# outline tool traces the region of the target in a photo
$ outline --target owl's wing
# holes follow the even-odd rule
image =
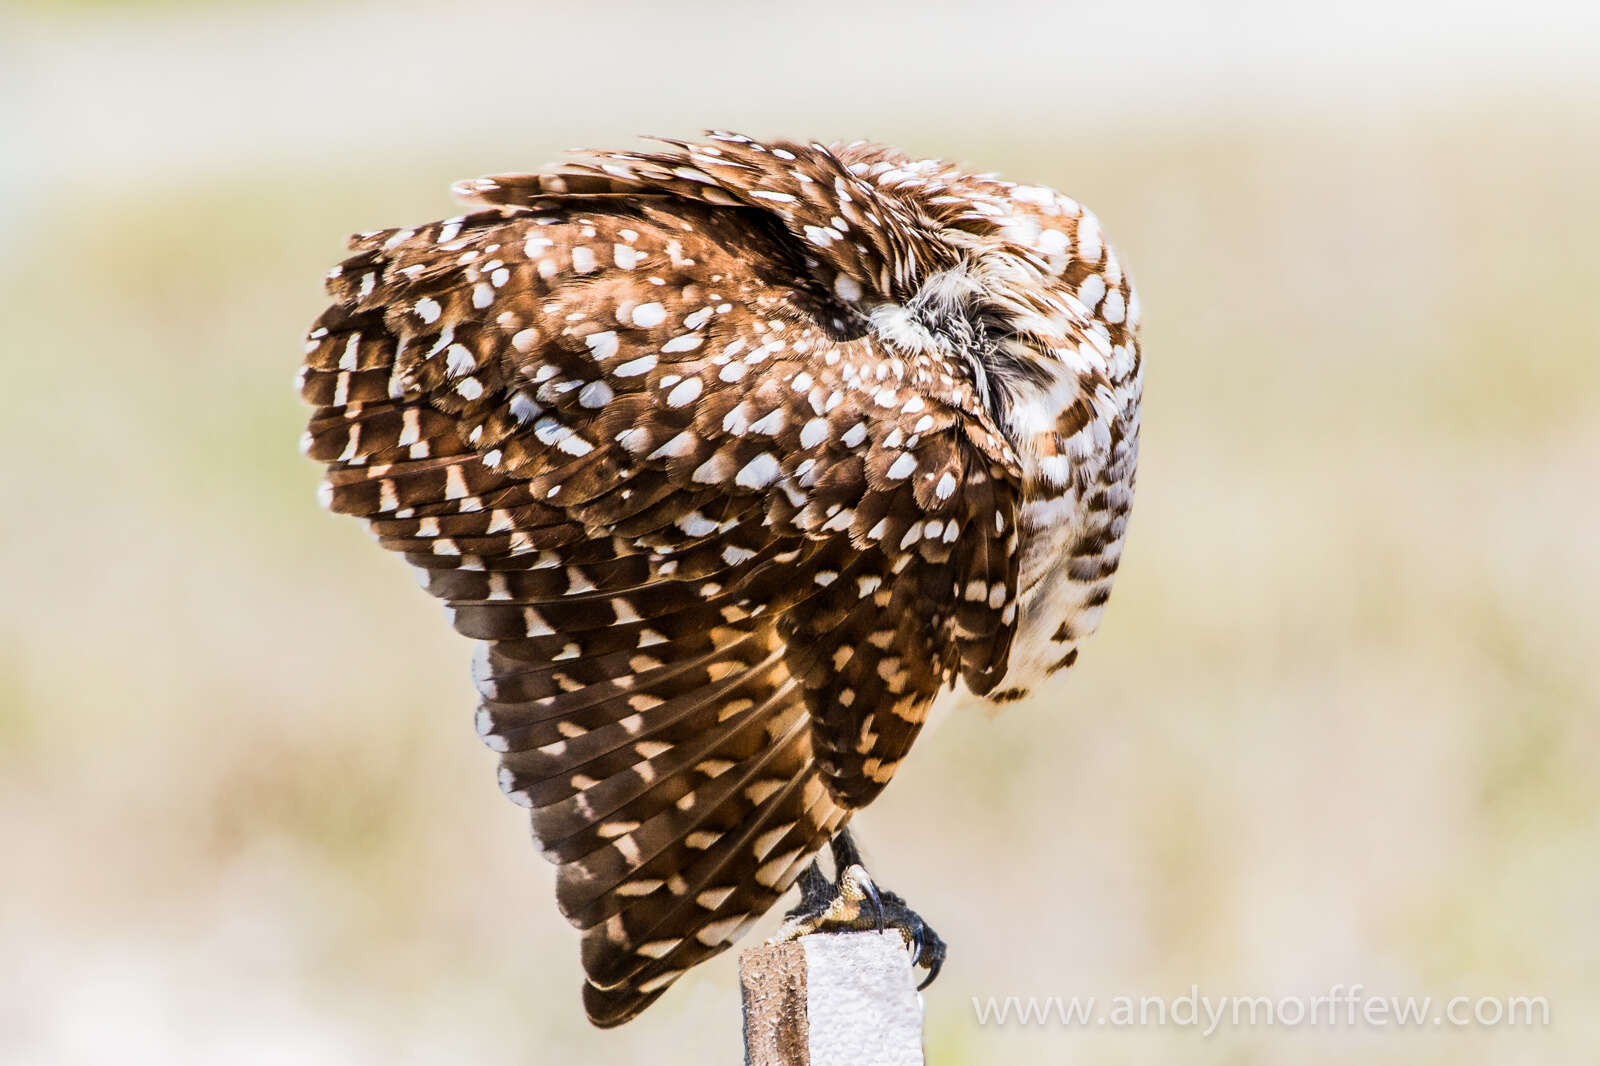
[[[858,329],[843,272],[820,276],[787,227],[757,207],[719,205],[678,195],[546,188],[525,177],[526,198],[438,224],[362,235],[328,284],[335,301],[310,333],[301,392],[315,408],[305,448],[329,467],[324,487],[331,510],[365,518],[384,547],[403,553],[478,648],[479,732],[501,755],[503,789],[529,808],[541,851],[558,865],[558,905],[584,933],[585,1005],[597,1025],[620,1024],[644,1008],[689,966],[724,949],[779,898],[813,855],[894,774],[938,689],[960,677],[983,692],[1002,674],[1016,612],[1017,482],[1013,458],[960,373],[932,358],[888,351]]]

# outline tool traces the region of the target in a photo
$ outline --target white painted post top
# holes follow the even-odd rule
[[[812,934],[787,943],[756,946],[741,953],[740,967],[744,1012],[747,1066],[923,1066],[922,1007],[905,942],[897,931]]]

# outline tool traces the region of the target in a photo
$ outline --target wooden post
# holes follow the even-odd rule
[[[747,1066],[923,1066],[921,997],[916,990],[909,955],[898,931],[812,934],[791,942],[753,947],[741,953],[740,966]]]

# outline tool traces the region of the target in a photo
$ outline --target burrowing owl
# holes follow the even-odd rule
[[[299,390],[314,409],[304,449],[326,465],[325,504],[367,521],[383,546],[403,554],[477,648],[478,732],[499,755],[504,792],[531,810],[534,836],[557,870],[558,907],[582,932],[585,1007],[596,1025],[615,1025],[637,1014],[691,966],[725,949],[805,872],[811,914],[821,911],[814,855],[831,840],[842,864],[855,859],[843,828],[891,779],[936,700],[957,687],[1003,702],[1071,663],[1102,612],[1123,545],[1136,464],[1141,374],[1137,298],[1093,215],[1065,196],[863,143],[831,147],[712,134],[701,145],[667,140],[657,153],[594,152],[553,170],[460,183],[472,213],[417,227],[359,234],[327,285],[334,302],[311,331]],[[932,934],[916,938],[924,965],[943,954]]]

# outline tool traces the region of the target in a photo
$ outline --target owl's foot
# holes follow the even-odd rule
[[[859,853],[851,839],[842,831],[832,844],[838,881],[831,883],[814,860],[799,878],[801,902],[786,914],[786,922],[768,943],[783,943],[809,934],[894,929],[902,935],[915,963],[928,969],[928,975],[918,986],[919,990],[928,987],[939,974],[946,954],[946,944],[922,918],[907,906],[902,896],[878,888],[862,864]]]

